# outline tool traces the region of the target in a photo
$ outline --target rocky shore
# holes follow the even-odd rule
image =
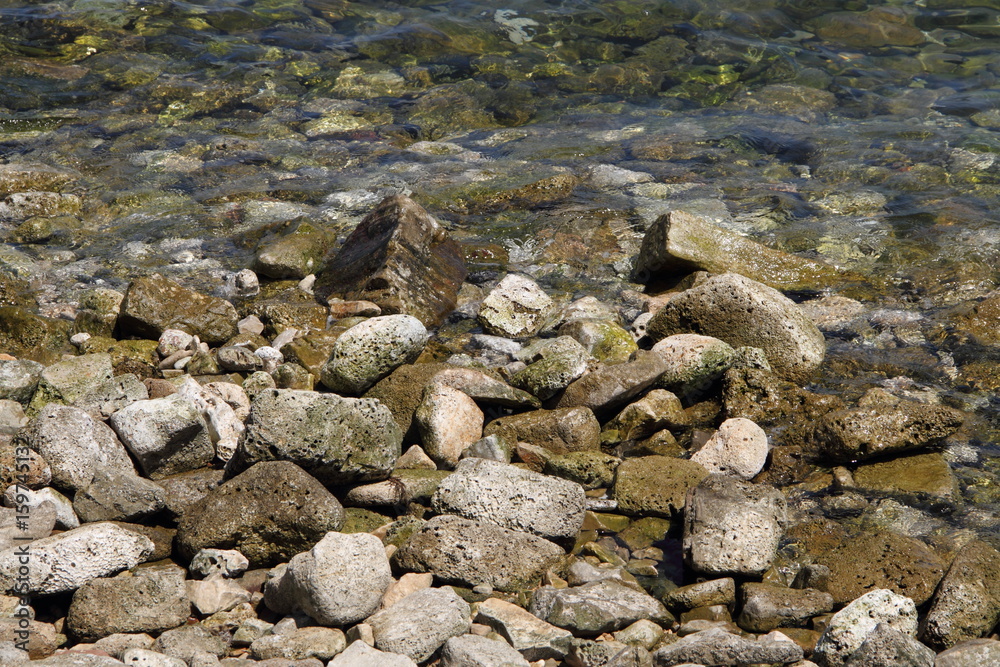
[[[196,291],[158,274],[133,279],[126,290],[94,289],[81,302],[74,321],[47,319],[18,304],[0,307],[0,478],[5,492],[0,517],[0,665],[195,667],[514,666],[626,667],[683,665],[958,666],[1000,663],[1000,643],[992,634],[1000,614],[1000,552],[972,528],[955,529],[942,517],[964,506],[952,463],[970,414],[902,384],[841,395],[809,386],[837,333],[863,322],[901,317],[819,289],[858,280],[826,264],[764,247],[687,211],[668,211],[646,231],[632,277],[649,289],[622,291],[616,301],[546,291],[527,275],[467,271],[484,249],[460,245],[417,203],[400,194],[385,199],[331,252],[324,234],[304,223],[260,241],[252,267],[231,275],[216,295]]]

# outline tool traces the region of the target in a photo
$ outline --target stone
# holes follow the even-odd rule
[[[29,594],[51,594],[73,591],[94,579],[107,576],[142,563],[153,551],[154,545],[147,537],[110,523],[101,522],[84,525],[78,528],[32,542],[30,549],[30,568],[27,582],[17,580],[18,591],[26,587]],[[0,552],[0,590],[11,590],[15,585],[15,574],[18,570],[18,546]]]
[[[190,664],[196,654],[205,652],[221,658],[226,652],[226,641],[220,637],[216,636],[200,625],[187,625],[165,631],[157,638],[151,650],[181,659]]]
[[[263,368],[263,360],[247,347],[236,345],[220,347],[216,351],[216,356],[218,364],[222,370],[232,372],[252,372]]]
[[[246,556],[252,566],[267,566],[290,559],[294,555],[309,549],[331,530],[339,530],[343,522],[343,510],[336,498],[313,477],[291,462],[277,461],[259,463],[207,493],[202,499],[191,505],[179,520],[176,541],[180,554],[188,560],[203,548],[235,549]]]
[[[28,547],[30,541],[50,536],[56,523],[56,510],[53,504],[47,500],[33,506],[27,506],[20,504],[14,504],[17,509],[5,507],[0,509],[0,550],[21,546]],[[28,494],[16,494],[17,487],[13,486],[8,491],[12,490],[15,500]]]
[[[187,597],[195,610],[203,616],[209,616],[219,612],[232,610],[239,605],[250,602],[251,598],[251,593],[238,583],[232,580],[219,577],[203,580],[186,580],[186,587]]]
[[[488,598],[479,604],[475,621],[490,627],[501,636],[526,659],[533,661],[551,659],[561,660],[567,653],[573,636],[569,631],[555,626],[541,619],[523,608],[509,602],[494,598]]]
[[[745,480],[750,480],[762,470],[766,462],[769,449],[768,438],[763,429],[753,422],[744,418],[731,418],[723,422],[715,433],[692,455],[690,460],[700,464],[713,474],[733,474]]]
[[[558,328],[558,334],[572,337],[582,345],[590,356],[605,364],[615,364],[627,362],[639,347],[629,332],[615,322],[603,319],[586,318],[568,320]]]
[[[440,581],[461,583],[471,586],[487,584],[497,590],[510,591],[520,590],[539,580],[545,570],[565,556],[562,548],[540,537],[452,515],[441,515],[431,519],[408,539],[392,557],[394,564],[405,571],[433,573]]]
[[[603,639],[599,641],[587,639],[574,639],[567,661],[569,664],[580,665],[587,667],[609,665],[613,667],[652,667],[652,657],[645,648],[626,645],[616,640]]]
[[[346,240],[336,255],[317,276],[315,292],[322,297],[336,296],[348,300],[367,300],[376,304],[387,314],[408,314],[416,317],[427,326],[437,326],[456,307],[458,290],[465,278],[467,272],[459,245],[452,240],[437,220],[405,195],[394,195],[384,199],[367,215]]]
[[[589,369],[589,352],[579,343],[566,335],[547,342],[552,351],[543,352],[537,360],[530,361],[527,367],[511,375],[510,380],[511,385],[528,392],[543,400],[547,400],[586,373]],[[553,345],[561,341],[566,341],[570,344]],[[528,352],[533,345],[521,352]]]
[[[99,470],[86,488],[77,491],[73,501],[73,509],[83,522],[108,521],[123,521],[130,522],[156,513],[165,508],[165,492],[158,484],[134,474],[125,474],[115,471]]]
[[[551,457],[545,462],[543,470],[545,474],[566,479],[579,484],[585,490],[590,490],[598,488],[610,488],[614,481],[616,469],[621,462],[619,458],[597,451],[579,451]]]
[[[191,333],[178,329],[166,329],[159,335],[158,340],[157,352],[161,357],[166,358],[178,352],[191,349],[194,337]]]
[[[665,634],[663,629],[657,624],[647,619],[641,619],[614,633],[615,640],[624,644],[632,646],[639,646],[647,650],[651,649],[658,644],[660,640]]]
[[[504,528],[526,532],[550,539],[569,538],[576,535],[583,523],[585,508],[585,498],[583,488],[578,484],[491,460],[475,458],[461,460],[453,473],[442,481],[432,500],[432,507],[438,514],[456,514],[469,519],[488,522]]]
[[[631,515],[651,515],[669,518],[678,514],[684,509],[689,489],[693,488],[709,475],[708,471],[700,464],[687,460],[664,456],[645,456],[625,460],[617,467],[613,491],[620,512]]]
[[[529,667],[527,660],[509,644],[504,641],[468,634],[449,638],[442,647],[440,662],[441,667]]]
[[[634,359],[625,363],[601,366],[570,384],[556,400],[555,408],[586,407],[602,418],[609,417],[655,384],[667,369],[667,365],[661,356],[652,352],[639,350]]]
[[[428,470],[411,470],[395,469],[392,477],[382,482],[354,486],[344,497],[345,502],[353,506],[366,507],[402,507],[411,502],[420,503],[428,503],[442,480],[448,476],[448,471]]]
[[[554,625],[571,631],[576,636],[594,636],[619,630],[640,619],[645,619],[664,622],[672,618],[662,603],[646,593],[626,585],[620,581],[608,578],[573,587],[558,589],[550,587],[541,587],[534,592],[530,608],[531,613]]]
[[[382,597],[380,608],[384,609],[390,607],[407,596],[417,591],[432,587],[434,578],[432,574],[428,573],[419,574],[415,573],[407,573],[402,575],[399,579],[392,582]]]
[[[600,425],[592,411],[587,408],[562,408],[554,410],[538,410],[497,418],[487,424],[483,432],[486,436],[495,434],[514,442],[523,442],[542,447],[554,454],[562,454],[573,451],[600,450]]]
[[[516,274],[507,274],[482,302],[478,318],[486,334],[515,339],[526,339],[536,334],[555,315],[555,303],[531,278]]]
[[[477,402],[492,405],[515,409],[533,409],[541,407],[541,403],[537,398],[526,392],[510,386],[497,378],[475,369],[446,366],[432,375],[430,383],[437,386],[447,386],[461,391]]]
[[[232,304],[223,299],[204,295],[184,287],[158,274],[133,280],[126,291],[117,322],[123,335],[155,340],[167,329],[180,329],[196,336],[210,345],[220,345],[238,333],[237,323],[240,318]]]
[[[276,233],[261,240],[256,249],[252,269],[258,273],[275,280],[292,279],[301,279],[315,272],[327,250],[331,239],[327,231],[305,220],[281,224]]]
[[[845,663],[845,667],[935,667],[935,652],[910,635],[901,632],[884,623],[880,623],[867,637],[858,649],[852,653]]]
[[[0,360],[0,399],[17,401],[23,406],[27,406],[35,392],[42,372],[45,368],[42,364],[27,359],[13,360]]]
[[[496,434],[492,434],[477,441],[465,449],[462,454],[462,458],[475,457],[498,461],[504,463],[510,463],[515,445],[508,439]]]
[[[135,402],[113,414],[110,419],[111,424],[124,444],[138,461],[145,475],[153,479],[158,479],[174,474],[195,470],[209,465],[216,455],[205,419],[192,402],[177,393],[164,398]]]
[[[191,573],[198,575],[202,578],[208,578],[214,576],[219,576],[227,578],[234,578],[239,576],[249,568],[249,560],[236,550],[224,550],[207,548],[198,551],[192,559],[188,568]]]
[[[674,389],[686,396],[696,399],[705,394],[730,366],[736,356],[736,351],[727,343],[717,338],[697,334],[681,333],[665,337],[656,343],[651,351],[664,359],[667,367],[659,381],[660,385]]]
[[[752,346],[762,349],[775,372],[787,380],[806,383],[825,357],[825,343],[823,335],[803,311],[793,302],[776,290],[735,273],[726,273],[714,276],[674,297],[655,314],[646,328],[650,336],[658,341],[676,333],[694,333],[720,339],[733,347]]]
[[[345,650],[336,656],[328,663],[327,667],[416,667],[416,663],[407,656],[396,653],[389,653],[378,650],[361,640],[356,640]]]
[[[77,652],[69,652],[56,655],[40,660],[35,660],[30,663],[31,667],[38,665],[45,667],[121,667],[122,662],[110,657]]]
[[[0,644],[20,645],[25,647],[29,656],[34,663],[43,662],[42,658],[52,655],[60,643],[60,639],[53,624],[45,623],[35,620],[23,620],[19,618],[8,617],[0,619]]]
[[[691,664],[703,665],[782,664],[795,663],[803,658],[802,649],[791,640],[771,641],[746,639],[720,628],[712,628],[684,636],[675,642],[657,650],[653,655],[653,664],[657,667],[677,666]]]
[[[945,499],[957,498],[959,493],[959,485],[945,456],[937,451],[896,457],[858,466],[853,472],[854,484],[857,488],[892,493],[925,494]]]
[[[784,290],[811,289],[838,284],[846,278],[834,267],[821,261],[804,258],[767,247],[747,237],[714,224],[705,216],[681,210],[672,210],[658,218],[645,233],[632,277],[643,283],[671,276],[701,271],[718,274],[731,271],[774,288]]]
[[[616,441],[639,440],[649,437],[665,428],[677,428],[686,424],[688,420],[684,412],[682,403],[676,395],[669,391],[661,389],[655,389],[650,391],[642,398],[626,406],[614,417],[604,425],[604,434],[616,433]]]
[[[948,649],[961,642],[986,636],[996,625],[1000,617],[1000,552],[980,540],[970,540],[958,553],[937,588],[928,611],[921,636],[923,641],[936,650]]]
[[[66,626],[79,639],[99,639],[117,633],[157,633],[185,624],[191,612],[191,605],[186,594],[183,569],[173,567],[141,569],[133,576],[127,572],[115,577],[93,579],[75,591],[66,618]]]
[[[86,411],[96,418],[105,419],[115,412],[137,401],[145,400],[149,398],[148,390],[136,375],[130,373],[126,373],[102,382],[73,401],[73,405]]]
[[[290,389],[270,389],[261,391],[253,401],[243,437],[226,469],[231,473],[239,473],[262,461],[280,460],[295,463],[324,484],[333,485],[364,481],[378,481],[388,477],[401,453],[402,435],[389,410],[377,399],[363,398],[344,398],[337,395]]]
[[[421,441],[428,456],[443,468],[450,469],[455,467],[459,459],[467,448],[481,439],[485,417],[473,399],[461,391],[444,385],[429,385],[414,415],[421,437]]]
[[[1000,659],[1000,641],[993,639],[972,639],[960,643],[938,654],[935,661],[935,667],[979,667],[983,665],[997,664]]]
[[[188,667],[187,663],[181,659],[164,655],[160,653],[145,649],[139,648],[128,648],[121,654],[122,662],[133,667]]]
[[[62,359],[62,355],[73,352],[68,340],[72,332],[72,323],[66,320],[41,317],[22,307],[0,305],[0,348],[8,355],[47,364],[57,363]],[[5,356],[6,361],[10,356]]]
[[[780,491],[766,485],[757,485],[724,475],[709,475],[688,493],[684,522],[683,548],[685,561],[694,571],[710,575],[737,575],[760,576],[771,566],[787,523],[786,501]]]
[[[334,343],[328,360],[321,369],[320,379],[324,385],[335,392],[356,395],[362,394],[401,365],[413,363],[423,350],[428,338],[427,330],[418,318],[408,315],[387,315],[367,319],[346,330]]]
[[[330,531],[309,551],[293,557],[282,574],[269,581],[265,591],[265,603],[274,611],[285,614],[301,611],[322,625],[347,625],[365,619],[376,611],[392,579],[389,562],[381,541],[369,533],[344,534]]]
[[[68,405],[104,383],[112,379],[113,369],[110,355],[103,353],[87,354],[71,358],[52,364],[41,371],[35,391],[27,408],[28,414],[34,416],[48,403],[56,403]]]
[[[691,584],[674,589],[664,596],[663,601],[672,608],[685,610],[716,605],[734,606],[736,599],[736,590],[734,578],[726,577]]]
[[[373,630],[376,648],[383,651],[405,655],[417,662],[422,662],[428,658],[450,638],[467,633],[471,624],[471,608],[450,588],[430,588],[415,592],[388,608],[374,614],[366,620]]]
[[[188,378],[178,388],[176,393],[190,401],[201,413],[208,427],[209,436],[214,446],[217,458],[223,461],[229,461],[236,449],[240,438],[245,430],[244,422],[249,415],[250,407],[249,399],[242,387],[228,382],[219,382],[202,385],[192,378]]]
[[[337,628],[317,627],[305,627],[296,629],[288,634],[273,634],[265,635],[250,644],[250,654],[258,660],[281,658],[288,660],[302,660],[314,657],[325,662],[344,650],[346,646],[346,639],[343,631]]]
[[[745,582],[741,587],[741,612],[737,622],[740,627],[751,632],[765,633],[780,627],[805,625],[809,619],[831,611],[834,605],[833,597],[825,592],[809,588],[803,589],[795,589],[770,583]]]
[[[822,663],[832,667],[841,667],[846,665],[852,654],[857,651],[872,632],[881,624],[910,636],[915,636],[917,631],[917,611],[913,600],[886,589],[875,589],[855,599],[833,616],[828,623],[815,648],[813,655]]]
[[[167,510],[171,515],[178,516],[185,514],[188,508],[202,498],[212,489],[216,488],[222,483],[225,474],[224,470],[206,469],[165,477],[156,482],[164,489]]]

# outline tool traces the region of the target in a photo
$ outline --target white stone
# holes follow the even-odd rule
[[[214,575],[220,575],[226,578],[236,578],[248,569],[249,563],[248,559],[237,550],[224,550],[209,548],[200,550],[193,558],[189,566],[189,571],[204,578],[208,578]]]
[[[399,580],[392,583],[386,591],[382,598],[381,607],[383,609],[390,607],[397,602],[414,592],[429,588],[433,585],[433,575],[430,573],[406,573],[401,576]]]
[[[179,658],[168,656],[154,651],[137,648],[129,648],[122,655],[122,661],[131,667],[188,667],[187,663]]]
[[[426,390],[416,411],[415,416],[425,451],[431,459],[444,468],[454,468],[465,449],[482,438],[482,433],[485,416],[473,399],[460,390],[443,385],[432,385]]]
[[[541,619],[519,606],[496,598],[490,598],[478,604],[477,622],[488,626],[503,637],[528,660],[561,659],[568,653],[573,636],[569,631],[555,626]]]
[[[352,643],[347,649],[336,656],[329,662],[327,667],[417,667],[416,662],[404,655],[380,651],[360,640],[359,640]]]
[[[450,638],[441,649],[440,667],[528,667],[528,663],[523,656],[503,640],[494,639],[468,634]]]
[[[813,655],[830,667],[841,667],[862,644],[871,632],[881,623],[885,623],[895,630],[911,636],[916,636],[918,625],[917,611],[913,600],[887,589],[877,589],[861,596],[850,603],[832,617],[816,645]]]
[[[517,274],[509,274],[484,298],[478,318],[487,334],[519,339],[527,338],[537,333],[552,315],[555,307],[553,300],[531,279]]]
[[[409,315],[389,315],[370,318],[353,326],[343,333],[335,342],[328,360],[321,369],[321,382],[333,391],[355,395],[362,393],[401,365],[415,361],[422,351],[428,339],[428,332],[419,319]]]
[[[767,436],[763,429],[751,420],[743,418],[731,418],[723,422],[719,428],[699,450],[692,455],[690,460],[699,463],[712,473],[734,474],[746,480],[750,480],[762,470],[766,462],[769,448]]]
[[[56,525],[64,529],[69,530],[81,526],[80,521],[73,508],[72,502],[64,495],[51,487],[47,487],[34,491],[14,483],[7,489],[4,496],[4,504],[8,507],[15,507],[19,504],[16,500],[19,494],[26,496],[27,500],[25,504],[30,508],[35,508],[46,502],[51,502],[56,512]]]
[[[374,614],[366,622],[372,626],[377,649],[405,655],[417,662],[423,662],[451,637],[467,633],[471,624],[471,610],[468,604],[450,588],[432,588],[418,591],[404,598],[390,607]]]
[[[146,475],[155,479],[208,466],[216,454],[210,436],[208,426],[199,409],[185,395],[173,394],[164,398],[138,401],[114,413],[110,419],[112,426],[126,446],[138,460]]]
[[[194,338],[192,334],[176,329],[165,329],[159,338],[157,350],[161,357],[165,358],[179,351],[190,349]]]
[[[185,584],[188,598],[200,614],[207,616],[223,611],[228,611],[243,603],[250,602],[251,598],[250,592],[231,579],[216,576],[203,580],[187,580]]]

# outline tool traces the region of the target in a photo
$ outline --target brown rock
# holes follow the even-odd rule
[[[599,415],[607,415],[622,407],[654,384],[668,368],[667,362],[658,354],[639,351],[633,361],[621,364],[603,366],[587,374],[570,384],[556,402],[556,407],[563,408],[580,406],[589,408]]]
[[[149,339],[158,339],[165,329],[179,329],[195,335],[211,345],[221,344],[238,333],[237,324],[239,317],[233,305],[222,299],[201,294],[186,288],[158,274],[134,280],[126,291],[119,316],[118,324],[123,334]]]
[[[980,540],[971,540],[958,554],[938,588],[926,619],[921,637],[925,643],[938,650],[947,649],[961,642],[986,636],[1000,619],[1000,552]]]
[[[485,436],[496,434],[512,442],[523,442],[542,447],[555,454],[562,454],[573,451],[599,450],[600,426],[591,409],[581,407],[549,410],[539,410],[498,418],[487,424],[483,432]]]

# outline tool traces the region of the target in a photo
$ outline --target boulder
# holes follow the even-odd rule
[[[204,295],[184,287],[158,274],[147,277],[139,278],[131,283],[125,293],[118,319],[118,325],[123,335],[155,340],[167,329],[179,329],[198,336],[202,341],[212,345],[220,345],[238,333],[237,323],[240,318],[232,304],[223,299]]]
[[[376,648],[383,651],[405,655],[417,662],[422,662],[428,658],[449,639],[467,633],[471,624],[471,610],[468,604],[450,588],[429,588],[412,593],[393,605],[373,615],[366,621],[372,628]]]
[[[700,464],[711,473],[724,474],[733,474],[745,480],[750,480],[762,470],[766,462],[769,449],[768,439],[765,431],[752,421],[742,418],[731,418],[723,422],[715,433],[692,455],[690,460]]]
[[[128,573],[108,578],[96,578],[77,589],[73,596],[66,619],[66,626],[75,637],[85,640],[99,639],[117,633],[157,633],[186,624],[192,608],[185,591],[184,571],[174,566],[166,568],[139,569],[134,576]]]
[[[39,380],[45,366],[37,362],[25,359],[11,360],[0,360],[0,399],[17,401],[23,406],[27,406],[35,392]]]
[[[476,622],[488,626],[510,643],[524,658],[532,661],[564,658],[568,651],[573,635],[567,630],[557,627],[515,604],[495,598],[489,598],[479,604]]]
[[[74,495],[73,508],[78,517],[84,522],[107,521],[124,521],[129,522],[155,513],[165,508],[166,495],[162,487],[151,481],[130,473],[126,474],[111,470],[104,470],[97,472],[89,485]]]
[[[590,318],[578,318],[566,322],[559,327],[558,331],[560,335],[570,336],[583,345],[587,353],[599,361],[606,364],[626,363],[639,347],[629,332],[615,322],[606,319]]]
[[[487,334],[516,339],[526,339],[536,334],[555,315],[555,303],[535,282],[528,277],[516,274],[507,274],[484,300],[479,311],[479,321]]]
[[[297,628],[286,634],[282,633],[267,634],[252,642],[250,646],[250,654],[260,661],[279,659],[294,661],[306,660],[310,658],[325,661],[343,651],[346,646],[346,639],[343,631],[337,628],[317,627]]]
[[[666,363],[667,368],[659,380],[659,385],[674,389],[695,401],[706,393],[731,365],[737,352],[727,343],[717,338],[697,334],[681,333],[669,336],[657,342],[652,348],[652,352],[661,356]]]
[[[892,627],[885,623],[880,623],[867,637],[858,649],[852,653],[845,663],[845,667],[935,667],[935,652],[922,644],[915,638]]]
[[[639,440],[650,437],[665,428],[676,428],[687,424],[688,419],[684,412],[683,405],[676,395],[669,391],[661,389],[654,389],[638,400],[626,406],[604,426],[605,437],[613,436],[616,441]]]
[[[795,589],[771,583],[746,582],[741,586],[742,610],[737,623],[742,628],[751,632],[765,633],[780,627],[803,625],[812,618],[831,611],[834,604],[832,596],[827,593],[813,589]]]
[[[440,662],[441,667],[530,667],[526,659],[505,641],[469,634],[449,638],[442,647]]]
[[[483,432],[484,414],[470,397],[461,391],[448,386],[431,384],[424,392],[422,400],[415,413],[415,417],[426,454],[439,465],[448,469],[454,468],[459,459],[467,448],[481,439]]]
[[[36,389],[27,408],[29,414],[36,415],[48,403],[56,403],[68,405],[112,379],[113,371],[111,356],[105,353],[87,354],[63,360],[46,367],[40,374]]]
[[[260,274],[276,280],[289,279],[300,280],[313,273],[319,268],[321,260],[326,253],[331,239],[327,231],[305,220],[300,220],[293,223],[283,223],[274,235],[261,240],[255,251],[253,270]]]
[[[210,616],[233,610],[241,605],[245,605],[251,602],[251,593],[242,585],[232,580],[219,577],[214,577],[206,580],[189,580],[185,582],[187,595],[193,608],[202,616]]]
[[[981,540],[971,540],[961,550],[953,561],[936,590],[920,637],[929,645],[939,650],[947,649],[961,642],[986,636],[996,625],[1000,617],[1000,552]]]
[[[782,640],[770,640],[766,637],[758,640],[747,639],[718,628],[713,628],[690,634],[667,646],[656,651],[653,656],[654,667],[666,667],[685,664],[710,665],[781,664],[794,663],[802,659],[803,653],[801,647],[786,638]]]
[[[389,653],[378,650],[361,640],[356,640],[345,650],[337,655],[328,663],[327,667],[417,667],[416,663],[407,656],[396,653]]]
[[[138,401],[114,413],[110,419],[112,426],[125,445],[138,461],[144,472],[149,478],[156,479],[209,466],[215,456],[215,451],[205,419],[193,403],[180,395],[174,394],[163,398]]]
[[[418,318],[408,315],[386,315],[365,320],[346,330],[334,343],[328,360],[321,369],[320,378],[325,386],[336,392],[354,395],[361,394],[403,364],[413,363],[422,351],[428,339],[427,330]]]
[[[635,359],[625,363],[602,366],[571,383],[556,400],[555,408],[586,407],[602,417],[610,416],[655,384],[667,369],[667,364],[661,356],[655,353],[641,350],[635,354]]]

